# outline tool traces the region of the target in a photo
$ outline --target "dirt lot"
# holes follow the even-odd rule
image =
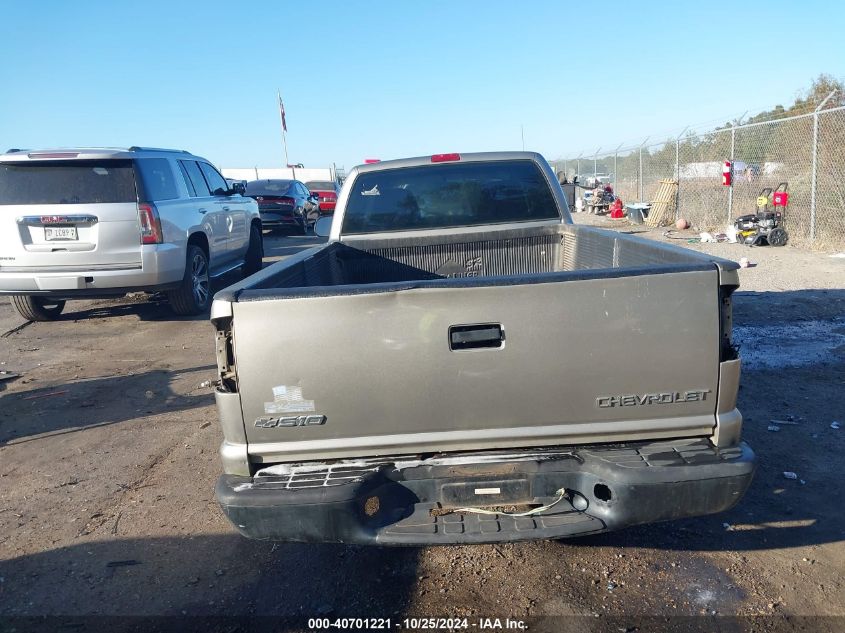
[[[220,439],[209,381],[215,378],[211,327],[204,318],[175,319],[165,307],[145,298],[70,303],[62,321],[23,325],[6,301],[0,303],[0,369],[20,372],[21,378],[0,383],[0,617],[0,631],[33,623],[8,616],[78,615],[275,616],[278,630],[305,629],[308,617],[385,617],[450,616],[529,618],[533,629],[609,630],[653,630],[648,621],[674,628],[715,621],[666,619],[673,616],[769,616],[752,619],[716,621],[722,629],[845,628],[845,524],[842,513],[845,430],[830,428],[833,421],[845,422],[845,260],[783,248],[750,250],[738,245],[676,243],[734,258],[748,255],[759,265],[741,271],[742,289],[735,297],[735,326],[746,362],[740,395],[746,438],[758,453],[760,466],[750,492],[737,508],[723,515],[643,527],[607,535],[556,542],[415,549],[285,545],[249,541],[234,533],[213,500],[213,483],[221,468],[216,452]],[[268,261],[313,245],[318,238],[268,238]],[[102,624],[100,620],[80,620],[74,630]],[[611,225],[611,221],[581,216],[576,220]],[[773,420],[782,420],[778,431],[767,430]],[[784,470],[797,473],[797,480],[784,478]],[[540,616],[586,616],[559,620]],[[645,236],[663,240],[660,230]]]

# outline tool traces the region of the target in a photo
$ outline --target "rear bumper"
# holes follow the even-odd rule
[[[178,285],[184,276],[185,266],[185,249],[177,245],[164,244],[141,246],[141,261],[135,264],[84,267],[33,267],[27,270],[9,272],[9,266],[0,268],[0,295],[26,294],[31,295],[46,295],[66,298],[120,294],[133,291],[166,289]]]
[[[568,537],[613,530],[638,524],[723,512],[737,503],[749,485],[755,469],[755,455],[746,444],[721,451],[704,439],[541,450],[520,453],[463,455],[412,462],[375,460],[353,464],[293,469],[284,473],[251,477],[224,475],[217,481],[216,496],[225,513],[242,534],[254,539],[305,542],[334,542],[391,545],[482,543]],[[549,510],[530,517],[514,518],[503,514],[443,513],[444,509],[464,507],[493,507],[549,504],[563,487],[568,492],[563,500]]]

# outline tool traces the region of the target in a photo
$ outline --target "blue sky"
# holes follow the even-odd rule
[[[658,141],[692,123],[700,128],[780,103],[786,105],[821,72],[845,77],[845,2],[503,2],[496,0],[439,2],[185,2],[2,1],[0,85],[0,147],[121,146],[135,144],[189,149],[224,167],[279,166],[284,162],[275,90],[282,90],[287,114],[290,160],[310,166],[344,165],[348,169],[367,158],[391,158],[454,151],[521,149],[523,127],[526,148],[542,152],[549,160],[652,137]]]

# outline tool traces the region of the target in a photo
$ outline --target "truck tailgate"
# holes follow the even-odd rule
[[[713,266],[706,269],[656,274],[605,275],[600,271],[542,277],[515,285],[411,283],[399,290],[244,300],[233,303],[233,348],[250,461],[261,463],[493,448],[603,442],[711,435],[714,426],[720,342],[718,270]]]

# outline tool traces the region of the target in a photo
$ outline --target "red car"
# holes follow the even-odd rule
[[[335,209],[337,199],[340,189],[339,185],[335,182],[329,181],[311,181],[304,184],[312,194],[317,194],[319,199],[318,202],[321,215],[332,214]]]

